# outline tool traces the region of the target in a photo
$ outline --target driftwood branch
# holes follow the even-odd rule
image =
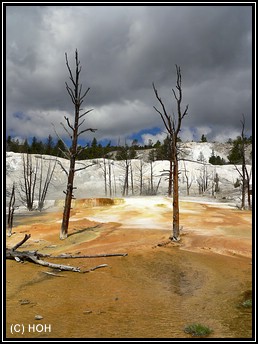
[[[60,264],[51,263],[44,261],[41,259],[39,259],[39,256],[36,251],[32,252],[27,251],[21,252],[11,249],[6,249],[6,259],[13,259],[20,262],[27,261],[33,262],[33,263],[52,268],[61,270],[68,271],[80,272],[80,268],[78,267],[69,266]]]
[[[66,258],[64,259],[73,258],[91,258],[104,257],[123,256],[127,256],[127,253],[100,254],[94,255],[79,255],[63,254],[55,256],[52,256],[48,254],[42,254],[35,251],[17,251],[17,247],[18,248],[32,236],[29,234],[25,234],[25,237],[18,243],[10,249],[6,248],[6,259],[11,259],[15,260],[19,262],[28,261],[44,266],[60,270],[78,272],[82,272],[84,273],[93,271],[99,268],[105,267],[109,266],[106,264],[102,264],[84,271],[83,271],[78,267],[52,263],[45,261],[39,258],[47,257],[50,258]]]
[[[87,255],[79,255],[63,254],[55,256],[48,254],[50,255],[45,255],[37,254],[42,257],[55,258],[61,258],[65,259],[72,258],[91,258],[108,257],[122,256],[126,256],[129,254],[125,253],[115,253],[111,254],[105,254]]]

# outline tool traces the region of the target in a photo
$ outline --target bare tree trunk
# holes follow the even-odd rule
[[[23,182],[19,183],[21,184],[21,189],[20,196],[22,201],[26,206],[29,211],[32,211],[34,207],[35,189],[36,184],[38,176],[38,161],[36,161],[36,165],[34,167],[32,161],[32,157],[30,154],[26,153],[26,158],[24,154],[22,155],[23,159]]]
[[[130,161],[130,169],[131,181],[131,185],[132,195],[134,195],[134,186],[133,171],[132,164]]]
[[[251,205],[251,193],[252,195],[251,191],[252,191],[250,188],[250,177],[246,167],[245,165],[246,174],[247,186],[248,205],[248,207],[250,210],[252,206]]]
[[[109,166],[108,164],[109,170],[109,194],[111,198],[112,196],[112,173],[111,164],[109,160]]]
[[[160,184],[161,180],[161,178],[160,178],[156,187],[155,191],[155,195],[157,195]]]
[[[105,192],[105,196],[107,196],[107,171],[105,158],[103,159],[104,165],[104,173],[103,171],[104,175],[104,180]]]
[[[143,191],[143,162],[144,161],[140,160],[140,195],[142,195]]]
[[[124,182],[123,191],[122,195],[124,196],[128,196],[128,192],[129,184],[128,180],[129,178],[129,166],[128,161],[126,161],[125,172],[125,177]]]
[[[242,187],[241,194],[242,192],[241,201],[241,209],[245,209],[245,202],[246,186],[247,186],[246,183],[246,177],[245,164],[245,160],[243,156],[242,169]]]
[[[239,170],[237,166],[235,166],[242,180],[241,191],[241,209],[245,209],[245,205],[246,191],[248,195],[248,206],[250,207],[251,200],[250,199],[250,179],[247,170],[246,166],[245,149],[245,140],[246,138],[244,133],[245,127],[245,118],[243,114],[243,120],[241,120],[242,127],[241,136],[241,147],[240,145],[241,153],[241,171]]]
[[[192,184],[192,180],[190,183],[186,168],[185,161],[184,163],[184,172],[186,180],[186,186],[187,192],[187,196],[189,196],[190,192],[190,188]]]
[[[43,187],[42,188],[43,180],[43,160],[41,155],[41,163],[40,182],[39,191],[38,210],[41,211],[43,209],[47,193],[50,183],[52,179],[56,164],[57,160],[57,159],[54,160],[54,164],[52,168],[51,165],[51,160],[49,163],[47,173],[45,178]]]
[[[65,203],[64,207],[63,216],[60,234],[60,239],[64,239],[67,238],[68,234],[68,229],[70,216],[71,204],[73,196],[73,185],[74,177],[75,163],[75,159],[71,159],[70,162],[70,166],[66,191]]]
[[[150,193],[152,196],[154,188],[153,185],[153,163],[151,160],[150,165],[151,169],[150,178]]]
[[[171,197],[172,196],[173,180],[173,161],[171,158],[169,162],[170,165],[169,170],[168,185],[168,197]]]
[[[14,212],[15,208],[15,183],[13,183],[11,195],[9,203],[8,212],[8,234],[6,235],[10,236],[12,235],[13,221]]]
[[[116,182],[115,173],[113,173],[114,187],[114,191],[113,192],[116,197],[117,191],[116,186]]]
[[[173,168],[173,227],[172,231],[173,235],[169,239],[178,240],[179,236],[179,201],[178,182],[178,161],[176,156],[174,161]]]

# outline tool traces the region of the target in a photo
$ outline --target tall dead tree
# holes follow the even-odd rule
[[[88,129],[81,129],[82,124],[85,122],[85,117],[83,120],[83,117],[93,110],[92,109],[82,113],[81,105],[82,105],[84,99],[88,93],[90,89],[89,87],[85,92],[82,92],[82,84],[80,84],[80,79],[81,67],[79,59],[77,49],[75,52],[75,70],[74,75],[68,62],[67,53],[65,53],[66,64],[69,74],[72,85],[71,88],[66,82],[66,89],[69,95],[74,106],[74,122],[72,125],[69,120],[65,115],[64,117],[66,121],[67,129],[63,124],[63,127],[68,134],[71,140],[71,146],[69,149],[66,144],[66,149],[65,156],[69,158],[70,163],[68,172],[66,172],[67,176],[67,184],[66,191],[64,191],[65,195],[66,195],[65,200],[62,223],[60,233],[60,239],[65,239],[68,235],[68,230],[71,206],[72,199],[74,198],[73,194],[74,186],[74,181],[75,173],[80,170],[87,168],[89,166],[86,166],[76,169],[76,159],[81,152],[83,148],[78,148],[78,137],[82,134],[88,131],[94,132],[98,129],[86,128]]]
[[[181,71],[180,67],[176,65],[177,80],[176,85],[176,92],[173,88],[172,90],[177,106],[177,116],[168,113],[164,104],[158,93],[158,92],[153,82],[153,87],[155,95],[161,106],[162,110],[158,110],[154,105],[154,109],[157,111],[161,118],[167,131],[170,145],[171,149],[170,156],[170,175],[172,172],[173,180],[173,227],[172,234],[169,239],[177,241],[179,238],[179,189],[178,176],[179,172],[178,165],[178,141],[179,133],[181,129],[182,119],[186,116],[188,109],[188,105],[186,106],[184,111],[182,111],[182,88]]]

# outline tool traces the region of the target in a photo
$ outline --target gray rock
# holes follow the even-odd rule
[[[43,319],[43,316],[39,315],[35,315],[35,320],[39,320]]]

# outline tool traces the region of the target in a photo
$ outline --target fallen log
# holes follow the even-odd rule
[[[126,253],[113,253],[111,254],[105,254],[87,255],[78,255],[64,254],[58,255],[44,254],[38,254],[42,257],[55,258],[61,258],[65,259],[72,258],[91,258],[108,257],[125,256],[129,255]]]
[[[78,267],[52,263],[45,261],[39,258],[45,257],[52,258],[93,258],[102,257],[123,256],[127,256],[127,253],[104,254],[92,255],[79,255],[63,254],[56,256],[52,256],[48,254],[42,254],[36,251],[17,251],[17,248],[24,244],[31,236],[30,234],[25,234],[25,237],[18,243],[10,249],[6,248],[6,259],[13,259],[19,262],[28,261],[44,266],[65,271],[82,272],[80,268]],[[107,264],[103,264],[92,268],[88,270],[83,271],[84,273],[93,271],[99,268],[102,268],[108,266]]]
[[[65,265],[52,263],[44,261],[41,259],[39,259],[39,255],[36,251],[32,252],[26,251],[21,252],[16,250],[10,249],[6,249],[6,259],[13,259],[20,262],[27,261],[28,261],[44,266],[52,268],[61,270],[68,271],[80,272],[80,268],[78,267],[69,266]]]

